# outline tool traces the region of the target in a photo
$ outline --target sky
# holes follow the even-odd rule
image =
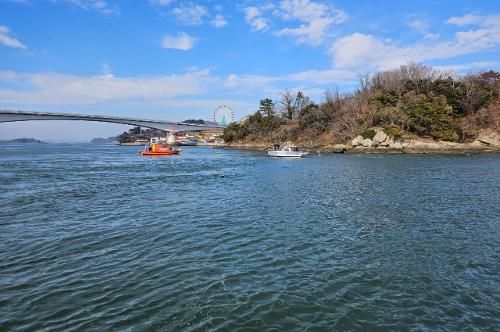
[[[221,104],[230,105],[237,119],[257,110],[260,98],[278,99],[282,89],[300,90],[319,103],[327,88],[347,92],[356,88],[361,74],[391,69],[410,61],[421,62],[459,75],[478,70],[500,70],[500,1],[444,1],[432,0],[364,1],[278,0],[274,1],[152,0],[0,0],[0,108],[25,110],[110,115],[165,120],[183,120],[191,118],[212,119],[214,110]],[[0,138],[33,137],[48,141],[87,141],[94,137],[114,136],[129,128],[123,125],[73,121],[32,121],[0,124]]]

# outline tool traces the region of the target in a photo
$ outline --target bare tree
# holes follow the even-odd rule
[[[422,93],[429,89],[430,85],[436,78],[438,74],[432,67],[425,65],[421,63],[410,62],[405,65],[400,67],[403,78],[411,82],[414,88],[417,93]]]
[[[286,89],[281,93],[280,106],[281,112],[284,117],[290,120],[292,120],[295,112],[294,105],[295,101],[295,97],[293,93],[288,89]]]
[[[359,75],[359,79],[361,88],[361,92],[366,93],[368,92],[372,85],[372,82],[370,74],[368,72],[364,72],[364,73]]]
[[[293,117],[295,118],[300,115],[301,112],[311,103],[309,97],[306,96],[300,91],[299,90],[295,97],[294,108],[294,115]]]

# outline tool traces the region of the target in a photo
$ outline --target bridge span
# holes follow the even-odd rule
[[[215,123],[211,122],[200,125],[196,124],[181,122],[170,121],[152,120],[123,117],[97,115],[75,114],[63,113],[41,112],[10,110],[0,110],[0,123],[21,121],[42,120],[67,120],[90,121],[104,122],[130,125],[162,130],[165,131],[198,131],[218,129],[222,129],[222,127]]]

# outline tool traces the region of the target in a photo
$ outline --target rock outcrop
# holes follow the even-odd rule
[[[376,146],[382,145],[382,143],[384,143],[388,137],[388,135],[382,130],[381,130],[377,132],[376,133],[372,140],[373,141],[373,145]]]
[[[485,145],[493,147],[500,147],[500,133],[496,131],[481,131],[477,139],[478,142]]]
[[[364,138],[360,135],[356,136],[351,142],[350,144],[352,147],[365,148],[379,147],[384,148],[390,147],[391,144],[394,143],[394,140],[384,132],[383,128],[372,128],[376,132],[373,138],[374,139]]]
[[[384,128],[370,128],[376,132],[372,139],[364,138],[360,135],[353,139],[347,149],[351,147],[356,151],[373,152],[371,153],[383,152],[428,153],[447,153],[460,152],[464,153],[474,152],[489,151],[496,152],[500,151],[500,133],[497,131],[487,131],[481,132],[477,139],[471,143],[461,143],[446,141],[437,141],[430,138],[426,138],[408,137],[399,139],[395,139],[384,132]]]
[[[356,136],[351,142],[351,145],[354,147],[362,145],[364,138],[360,135]]]
[[[349,148],[346,145],[342,144],[336,144],[331,148],[332,152],[337,153],[344,153]]]
[[[365,147],[369,148],[373,146],[373,142],[372,140],[367,138],[368,139],[364,139],[362,142],[362,146]]]

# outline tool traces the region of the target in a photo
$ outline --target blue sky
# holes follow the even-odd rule
[[[265,1],[113,0],[0,0],[0,108],[11,109],[118,115],[170,120],[181,120],[189,118],[211,118],[214,109],[221,104],[231,105],[237,118],[256,110],[259,99],[267,97],[278,99],[281,89],[302,90],[318,102],[327,88],[348,91],[356,87],[360,73],[389,69],[410,61],[419,61],[459,74],[477,70],[500,69],[500,6],[498,1],[346,1],[294,0]],[[34,137],[55,141],[82,141],[97,136],[111,136],[127,128],[119,125],[73,122],[30,122],[22,123],[0,124],[0,139],[19,137]]]

